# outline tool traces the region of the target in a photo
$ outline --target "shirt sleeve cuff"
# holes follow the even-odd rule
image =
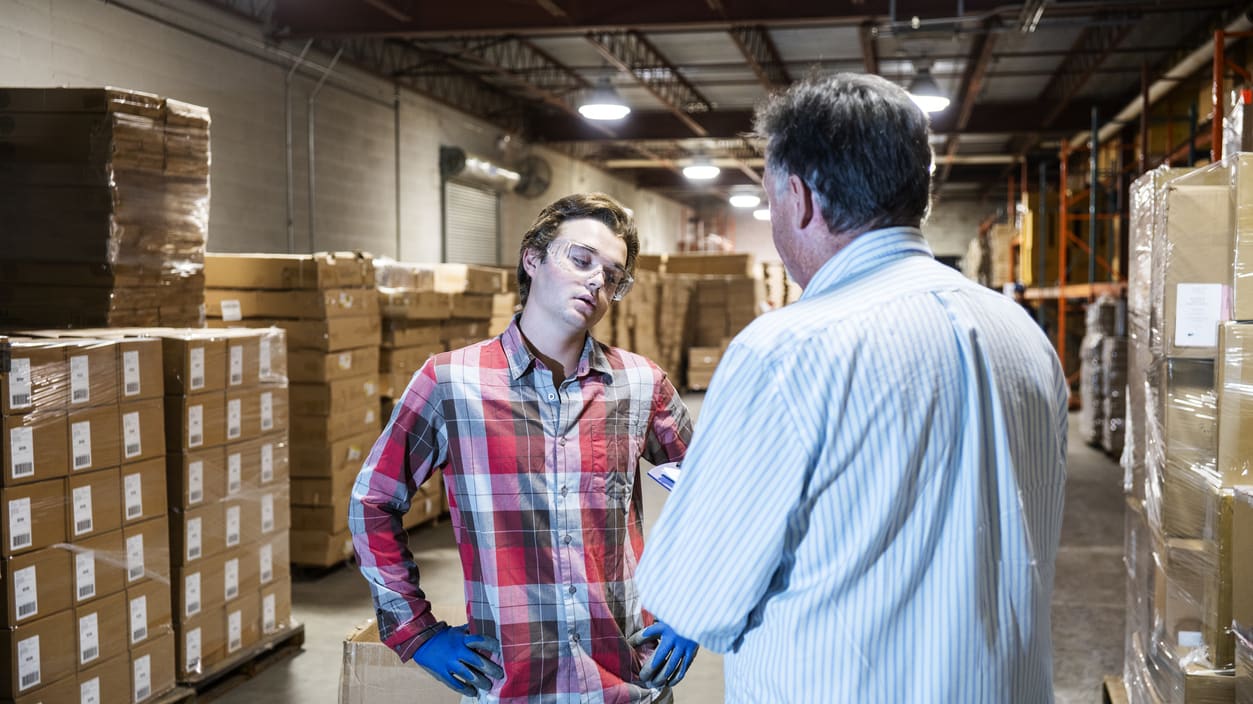
[[[397,654],[403,663],[411,660],[417,649],[434,635],[448,627],[445,622],[437,621],[429,613],[417,619],[396,629],[390,637],[383,642]]]

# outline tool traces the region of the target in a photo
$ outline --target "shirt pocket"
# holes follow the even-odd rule
[[[592,477],[590,483],[594,493],[603,495],[606,507],[625,512],[629,511],[641,453],[643,448],[642,441],[633,433],[619,434],[597,429],[593,434],[593,455],[591,463]]]

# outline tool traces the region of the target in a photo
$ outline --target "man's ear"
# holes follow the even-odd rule
[[[790,205],[792,209],[791,215],[798,229],[803,229],[811,225],[815,212],[815,200],[812,192],[806,183],[796,175],[792,174],[788,178],[787,187]]]
[[[524,269],[530,276],[534,277],[536,269],[538,268],[540,261],[539,250],[532,248],[528,248],[523,251],[523,261]]]

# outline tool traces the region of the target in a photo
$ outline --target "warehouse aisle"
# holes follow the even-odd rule
[[[1099,702],[1101,676],[1121,672],[1125,591],[1122,566],[1123,528],[1121,473],[1116,463],[1079,441],[1072,418],[1066,512],[1058,560],[1054,607],[1055,688],[1058,704]],[[334,704],[338,697],[343,638],[358,624],[373,616],[368,590],[355,570],[342,568],[316,579],[293,581],[293,616],[306,627],[305,652],[268,670],[219,700],[225,704],[248,704],[258,701]],[[445,522],[442,526],[418,530],[411,536],[411,546],[419,557],[426,592],[438,614],[453,622],[464,610],[456,550]],[[723,702],[721,656],[702,650],[675,698],[684,704],[703,704]],[[666,496],[653,482],[645,482],[645,523],[648,532]],[[703,394],[690,394],[685,398],[694,412],[698,412]]]

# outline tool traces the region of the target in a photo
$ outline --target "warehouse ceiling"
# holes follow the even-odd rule
[[[927,66],[952,103],[932,118],[939,198],[1004,198],[1010,173],[1017,174],[1023,157],[1056,156],[1059,140],[1087,130],[1095,107],[1101,125],[1140,94],[1144,75],[1152,83],[1250,6],[1215,0],[1084,1],[1032,0],[1024,3],[972,0],[502,0],[494,2],[432,2],[421,0],[208,0],[262,20],[275,40],[314,40],[318,46],[453,107],[488,120],[527,143],[553,148],[691,205],[761,181],[762,146],[750,137],[752,109],[766,94],[811,73],[874,72],[907,87],[919,67]],[[619,122],[591,122],[577,114],[578,102],[599,81],[608,80],[633,111]],[[696,184],[682,177],[681,167],[700,154],[723,167],[715,181]]]

